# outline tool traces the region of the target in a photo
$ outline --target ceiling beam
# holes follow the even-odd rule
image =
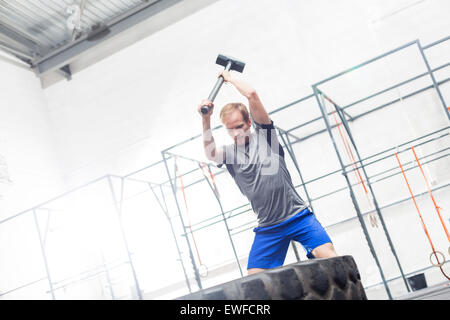
[[[35,42],[30,39],[19,31],[18,30],[14,30],[11,26],[7,26],[3,24],[0,24],[0,34],[4,35],[5,36],[9,39],[23,46],[29,50],[29,54],[33,55],[34,54],[38,55],[40,52],[39,45]]]
[[[0,41],[0,49],[1,49],[6,52],[13,55],[23,61],[29,64],[30,64],[30,61],[34,58],[28,53],[24,52],[17,48],[15,48],[9,44],[2,41]]]
[[[97,46],[105,41],[158,14],[165,10],[169,9],[175,5],[184,1],[188,3],[193,0],[159,0],[151,3],[145,3],[136,8],[131,10],[125,15],[110,22],[105,26],[108,32],[105,32],[103,36],[93,38],[89,34],[81,36],[80,38],[69,44],[64,46],[45,56],[33,62],[37,74],[42,75],[61,68],[70,63],[84,52],[92,48]]]

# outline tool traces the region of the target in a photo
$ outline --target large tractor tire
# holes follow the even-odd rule
[[[177,298],[177,300],[367,300],[356,264],[351,256],[340,256],[335,258],[321,259],[316,259],[295,263],[248,276],[196,292]]]

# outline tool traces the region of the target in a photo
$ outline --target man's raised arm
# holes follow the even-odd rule
[[[202,117],[203,137],[203,142],[205,154],[208,159],[215,162],[220,164],[224,162],[224,156],[222,148],[217,148],[215,142],[214,138],[212,134],[210,117],[213,112],[214,106],[212,102],[207,100],[203,100],[199,106],[198,111]],[[201,107],[206,105],[211,107],[207,114],[203,114],[201,111]]]
[[[232,77],[230,73],[226,71],[224,71],[219,74],[224,77],[224,81],[233,84],[238,91],[248,99],[249,105],[250,113],[254,121],[260,124],[271,124],[271,120],[260,99],[257,93],[253,87],[249,84],[244,81]]]

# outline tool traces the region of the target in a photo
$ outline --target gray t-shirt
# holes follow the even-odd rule
[[[295,189],[284,158],[284,151],[277,138],[273,122],[268,125],[262,125],[255,122],[255,130],[251,134],[249,141],[245,145],[239,146],[235,144],[224,146],[224,162],[229,172],[234,179],[240,190],[249,200],[253,210],[257,215],[258,223],[259,227],[263,227],[281,223],[308,207],[298,194]]]

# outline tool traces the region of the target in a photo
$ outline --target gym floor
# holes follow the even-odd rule
[[[450,281],[445,282],[422,289],[416,291],[400,297],[396,298],[396,300],[450,300]]]

